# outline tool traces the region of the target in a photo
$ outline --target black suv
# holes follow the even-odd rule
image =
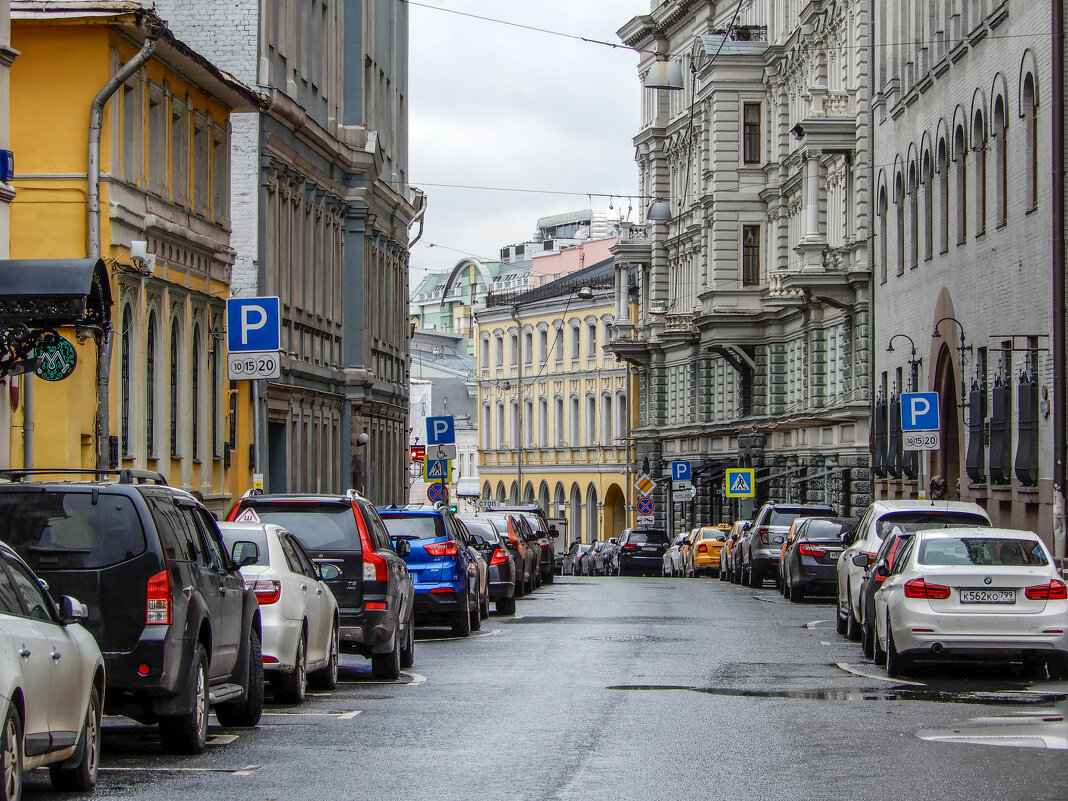
[[[373,676],[391,681],[399,678],[401,668],[414,665],[413,582],[402,557],[408,554],[411,546],[407,541],[398,541],[395,551],[386,528],[372,502],[350,489],[346,494],[261,494],[251,491],[237,502],[227,516],[228,521],[276,523],[298,538],[314,562],[334,564],[341,574],[326,581],[336,598],[339,609],[341,647],[371,659]]]
[[[0,471],[12,483],[0,484],[0,519],[4,520],[3,537],[57,595],[75,595],[90,611],[84,625],[93,633],[103,654],[106,673],[105,711],[148,723],[158,723],[164,748],[175,753],[198,753],[206,747],[209,704],[214,705],[219,722],[229,726],[254,726],[260,721],[263,699],[260,614],[258,604],[223,545],[213,515],[189,493],[167,486],[162,474],[144,471],[63,470]],[[57,480],[26,480],[52,474]]]
[[[666,532],[662,529],[627,528],[620,534],[615,545],[614,564],[616,575],[624,575],[631,573],[649,575],[660,575],[663,568],[663,556],[671,544]]]

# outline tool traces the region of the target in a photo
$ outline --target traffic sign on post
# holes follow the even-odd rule
[[[935,392],[923,392],[921,393],[902,393],[900,397],[901,401],[901,423],[903,432],[912,431],[934,431],[940,429],[939,395]]]
[[[727,497],[755,497],[755,471],[751,468],[733,468],[726,470],[725,479],[725,489]]]
[[[434,482],[449,483],[451,480],[451,462],[448,460],[427,458],[424,462],[424,479],[429,482]]]
[[[692,480],[691,463],[688,461],[675,461],[671,463],[671,477],[673,482],[688,482]]]
[[[227,343],[228,351],[232,353],[245,352],[280,351],[280,303],[278,297],[255,297],[251,298],[228,298],[226,307]]]
[[[455,437],[454,418],[451,416],[441,416],[439,417],[430,417],[426,418],[427,424],[427,445],[451,444],[455,444]]]
[[[639,515],[652,515],[655,509],[655,504],[653,498],[647,497],[642,497],[637,500],[636,509]]]
[[[448,500],[449,494],[448,487],[441,483],[432,483],[427,490],[427,498],[433,503],[444,503]]]

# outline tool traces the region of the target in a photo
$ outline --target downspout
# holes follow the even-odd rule
[[[1065,484],[1066,472],[1065,411],[1065,234],[1064,230],[1065,198],[1064,150],[1065,146],[1064,116],[1064,57],[1063,0],[1051,0],[1051,55],[1052,61],[1051,106],[1052,162],[1051,166],[1052,228],[1052,279],[1053,302],[1052,306],[1053,394],[1053,543],[1055,556],[1065,558]]]
[[[104,105],[120,86],[150,59],[162,29],[154,25],[149,28],[146,39],[140,51],[117,72],[98,93],[91,103],[88,142],[88,257],[95,260],[101,258],[100,225],[100,144]],[[109,410],[109,383],[112,355],[112,332],[109,318],[97,337],[98,353],[97,378],[97,408],[95,426],[97,450],[97,469],[106,470],[109,466],[109,435],[110,431]]]
[[[869,342],[874,344],[876,320],[876,305],[875,301],[876,285],[875,243],[874,239],[876,194],[875,177],[875,119],[874,104],[876,87],[875,44],[875,0],[868,0],[868,46],[867,77],[868,87],[867,110],[868,175],[867,220],[867,257],[869,270],[868,315]],[[870,345],[867,350],[869,380],[868,384],[869,398],[869,457],[868,470],[869,498],[875,500],[875,475],[872,466],[875,421],[876,377],[876,363],[874,346]]]

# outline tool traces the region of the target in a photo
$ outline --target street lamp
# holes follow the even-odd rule
[[[957,405],[963,410],[966,406],[965,359],[965,350],[969,350],[973,347],[966,344],[966,338],[963,326],[955,317],[949,316],[940,318],[935,324],[931,338],[940,338],[939,325],[945,321],[949,321],[953,323],[958,327],[960,344],[955,348],[959,353],[960,379],[960,403]]]
[[[896,338],[904,338],[910,343],[910,356],[907,362],[910,367],[910,379],[909,390],[916,390],[918,387],[918,368],[922,363],[922,357],[916,358],[916,352],[915,343],[909,335],[902,333],[896,333],[891,337],[887,347],[887,353],[894,353],[893,342]]]

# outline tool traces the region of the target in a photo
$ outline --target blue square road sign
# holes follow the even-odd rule
[[[671,476],[673,481],[689,481],[692,479],[691,464],[689,461],[675,461],[671,463]]]
[[[427,417],[427,445],[451,444],[455,444],[455,437],[454,418],[451,416],[443,416],[439,417]]]
[[[278,297],[256,297],[252,298],[231,298],[227,300],[227,350],[232,353],[245,352],[278,351],[280,347],[280,305]]]
[[[935,392],[921,392],[917,393],[901,393],[901,419],[902,431],[931,431],[940,429],[939,395]]]

